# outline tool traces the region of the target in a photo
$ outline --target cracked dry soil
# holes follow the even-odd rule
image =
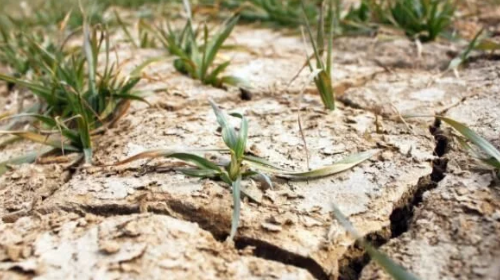
[[[136,104],[117,125],[95,140],[94,167],[71,166],[72,155],[14,167],[0,179],[0,279],[355,279],[388,279],[387,275],[371,262],[358,245],[331,216],[329,206],[332,201],[346,214],[361,234],[422,279],[499,279],[497,268],[500,258],[500,213],[499,188],[491,174],[478,170],[470,157],[459,150],[446,126],[425,118],[402,122],[400,116],[411,113],[428,114],[442,112],[467,124],[498,146],[500,125],[499,62],[479,59],[461,72],[461,79],[450,75],[438,77],[439,68],[447,63],[446,51],[456,51],[457,46],[438,42],[424,45],[421,57],[415,55],[416,48],[405,37],[374,45],[371,38],[343,38],[336,41],[334,77],[339,96],[338,110],[325,114],[314,90],[308,87],[303,95],[299,95],[308,75],[304,71],[292,85],[287,84],[304,62],[300,38],[267,29],[239,26],[230,40],[249,46],[254,51],[228,51],[223,54],[234,58],[229,71],[242,75],[257,87],[251,101],[241,101],[237,92],[209,88],[178,74],[168,62],[151,65],[145,70],[150,80],[140,83],[143,89],[156,91],[148,99],[154,106]],[[208,97],[214,98],[224,110],[244,113],[249,119],[249,151],[284,167],[299,170],[306,169],[305,151],[297,123],[299,113],[313,168],[330,164],[346,155],[374,148],[382,149],[376,157],[340,174],[316,180],[297,182],[275,179],[275,189],[266,189],[257,182],[248,182],[247,186],[257,201],[243,201],[240,228],[233,244],[224,243],[230,227],[232,200],[227,186],[220,182],[190,178],[172,170],[172,160],[157,159],[148,164],[154,167],[143,173],[142,161],[119,167],[101,167],[148,149],[160,148],[223,147],[214,116],[207,102]],[[24,141],[0,148],[0,157],[4,159],[41,147]],[[144,50],[131,52],[123,45],[119,57],[132,66],[152,56],[153,51]],[[13,106],[14,100],[1,96],[3,106]]]

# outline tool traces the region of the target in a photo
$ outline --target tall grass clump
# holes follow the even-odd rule
[[[405,31],[407,36],[418,39],[423,42],[427,42],[435,40],[438,36],[450,26],[456,9],[456,5],[454,0],[394,0],[389,2],[389,13],[386,18],[393,24]]]
[[[84,41],[81,50],[66,57],[59,52],[50,52],[42,48],[34,42],[30,42],[35,52],[34,58],[40,71],[28,78],[20,78],[10,75],[0,74],[0,80],[16,84],[30,90],[40,101],[41,113],[21,114],[13,117],[32,117],[35,121],[29,130],[17,131],[2,131],[1,134],[9,134],[48,145],[62,152],[82,152],[86,163],[92,163],[92,138],[115,123],[121,117],[125,114],[132,100],[143,100],[133,90],[141,78],[137,76],[120,76],[120,64],[110,61],[110,52],[109,37],[106,29],[95,28],[91,30],[89,26],[84,25]]]
[[[168,22],[161,27],[156,27],[156,34],[158,39],[168,52],[177,57],[174,61],[174,66],[177,71],[194,79],[199,80],[204,84],[211,85],[215,87],[223,87],[227,85],[239,86],[246,85],[246,82],[240,78],[233,76],[220,76],[230,64],[230,60],[216,65],[216,58],[218,53],[238,22],[239,16],[234,16],[227,20],[223,24],[213,35],[207,24],[195,28],[192,21],[191,8],[188,1],[184,0],[185,7],[188,18],[183,28],[180,30],[173,29]]]
[[[322,3],[320,15],[318,21],[318,27],[316,38],[313,34],[312,28],[307,19],[308,18],[304,16],[306,30],[314,52],[312,58],[307,57],[307,64],[310,70],[314,75],[314,82],[324,105],[327,110],[335,110],[335,95],[332,83],[331,75],[332,69],[332,57],[333,45],[334,27],[333,0],[327,0],[328,3],[326,19],[328,24],[325,32],[325,16],[323,11],[324,3]],[[315,67],[311,61],[313,57],[316,62]]]

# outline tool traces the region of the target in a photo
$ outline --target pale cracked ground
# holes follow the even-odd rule
[[[288,84],[304,62],[301,39],[266,29],[237,27],[231,40],[253,50],[225,52],[222,56],[234,59],[228,72],[247,78],[255,87],[252,101],[241,101],[236,90],[225,91],[204,86],[176,73],[168,60],[146,68],[147,79],[139,84],[142,89],[153,92],[148,98],[153,105],[135,104],[127,116],[95,142],[95,165],[109,164],[148,149],[223,147],[214,116],[206,99],[212,97],[227,111],[244,113],[250,119],[248,150],[288,169],[306,170],[305,152],[296,117],[301,117],[312,168],[330,164],[350,154],[379,148],[379,155],[348,171],[322,179],[298,182],[275,179],[275,189],[267,189],[256,182],[245,182],[254,199],[243,202],[240,227],[234,245],[223,242],[229,231],[232,205],[230,192],[224,183],[190,178],[171,170],[172,161],[159,159],[148,164],[156,167],[145,171],[138,162],[119,167],[95,167],[67,170],[72,158],[16,167],[0,178],[0,279],[347,279],[387,279],[373,263],[360,270],[365,263],[363,254],[341,226],[332,219],[329,205],[336,203],[361,233],[389,254],[423,279],[462,279],[493,278],[500,251],[500,205],[497,186],[490,174],[475,168],[470,158],[450,143],[446,155],[435,155],[436,143],[428,128],[434,120],[427,118],[410,119],[407,123],[401,121],[401,115],[444,113],[468,124],[498,146],[499,120],[499,62],[480,60],[461,71],[461,78],[437,75],[449,60],[447,51],[457,51],[459,47],[445,43],[425,44],[419,57],[414,44],[404,38],[381,42],[368,38],[344,38],[336,41],[334,77],[340,100],[337,111],[325,114],[312,87],[303,88],[309,76],[304,71],[294,83]],[[128,46],[120,44],[117,50],[122,59],[129,59],[129,68],[158,54],[157,50],[130,51]],[[40,146],[21,141],[0,150],[2,160]],[[442,182],[442,165],[447,158],[449,173]],[[4,107],[13,106],[6,97],[2,97]],[[423,202],[414,209],[414,205],[423,192]]]

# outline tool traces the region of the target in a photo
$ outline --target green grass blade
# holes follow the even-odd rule
[[[206,51],[207,53],[204,60],[203,66],[202,73],[207,73],[208,67],[212,64],[215,59],[216,55],[224,42],[229,36],[238,21],[239,16],[235,16],[230,19],[227,22],[223,27],[222,30],[217,33],[209,42],[206,47]]]
[[[220,78],[220,84],[223,85],[228,85],[245,88],[247,89],[251,89],[252,87],[248,81],[242,78],[235,76],[222,76],[224,77]]]
[[[349,169],[367,160],[376,154],[381,150],[373,149],[375,150],[370,150],[356,154],[351,155],[339,161],[332,165],[309,171],[303,172],[286,171],[281,169],[277,169],[267,165],[263,165],[255,162],[256,161],[246,161],[251,167],[257,170],[268,173],[274,174],[275,176],[289,179],[294,180],[308,180],[308,179],[324,177],[339,173]]]
[[[242,159],[245,151],[248,135],[248,121],[244,116],[241,120],[241,125],[238,136],[237,144],[235,149],[235,153],[238,160],[240,163]]]
[[[209,99],[209,101],[211,105],[216,116],[218,122],[222,129],[222,133],[223,139],[226,144],[231,150],[235,150],[237,143],[237,138],[236,133],[233,127],[231,127],[225,115],[220,109],[216,103],[211,99]]]
[[[60,140],[53,139],[43,135],[28,131],[0,131],[0,134],[9,134],[29,140],[35,142],[39,143],[63,150],[68,151],[77,152],[81,151],[78,148],[60,141]]]
[[[34,162],[37,158],[54,150],[55,149],[51,147],[49,148],[45,148],[40,151],[32,152],[29,153],[25,155],[10,159],[6,161],[0,163],[0,176],[4,174],[4,173],[8,171],[8,165],[18,165],[26,163],[30,163]]]
[[[480,148],[486,153],[500,162],[500,151],[497,149],[490,143],[487,140],[480,136],[469,128],[463,124],[452,119],[446,117],[436,116],[445,122],[456,130],[466,138]]]
[[[385,270],[393,279],[398,280],[418,280],[418,278],[409,272],[404,268],[395,262],[386,255],[373,247],[367,242],[361,236],[354,228],[353,226],[343,214],[336,206],[337,205],[332,204],[333,212],[335,218],[352,236],[356,238],[373,260]]]
[[[239,223],[240,218],[241,202],[241,197],[240,199],[241,194],[240,192],[241,186],[241,176],[239,176],[236,181],[235,180],[232,184],[233,202],[233,211],[231,223],[231,229],[229,237],[229,240],[233,240],[236,234]]]
[[[185,151],[172,149],[158,149],[154,150],[150,150],[135,155],[113,164],[110,166],[117,166],[127,164],[138,160],[145,159],[151,159],[163,157],[169,157],[174,154],[187,154],[192,153],[199,152],[229,152],[229,149],[193,149],[189,150],[189,153]]]

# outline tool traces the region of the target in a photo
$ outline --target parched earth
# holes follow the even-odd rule
[[[500,63],[480,55],[456,77],[451,73],[440,75],[450,60],[449,53],[458,53],[464,45],[440,42],[425,44],[420,51],[415,44],[401,36],[381,41],[363,37],[338,39],[335,43],[334,76],[338,97],[338,110],[325,113],[306,72],[290,83],[304,62],[304,48],[300,37],[254,26],[238,26],[229,40],[246,48],[224,52],[221,57],[233,59],[228,72],[246,78],[254,85],[251,101],[243,101],[236,89],[223,90],[204,86],[175,72],[169,60],[148,66],[141,88],[152,93],[148,98],[152,106],[137,103],[116,126],[95,139],[94,166],[73,166],[74,154],[14,167],[0,178],[0,279],[389,279],[332,217],[331,204],[337,205],[363,236],[422,279],[500,279],[500,187],[492,173],[481,167],[453,141],[451,129],[426,117],[403,120],[403,116],[441,113],[465,123],[498,147],[500,143]],[[230,229],[232,197],[228,186],[221,182],[191,178],[174,171],[175,161],[157,158],[144,167],[144,160],[117,167],[102,167],[148,149],[224,147],[208,98],[212,98],[226,111],[244,113],[249,119],[249,151],[287,169],[307,170],[307,154],[311,168],[328,165],[350,154],[372,149],[381,150],[375,157],[343,173],[321,179],[297,182],[274,178],[274,189],[251,179],[244,183],[253,198],[242,203],[240,228],[233,244],[225,241]],[[129,69],[158,54],[157,50],[133,50],[121,43],[116,50]],[[0,158],[4,160],[42,146],[18,141],[0,150]],[[17,102],[10,96],[2,95],[0,104],[9,110]],[[300,115],[306,146],[306,151],[297,120]]]

